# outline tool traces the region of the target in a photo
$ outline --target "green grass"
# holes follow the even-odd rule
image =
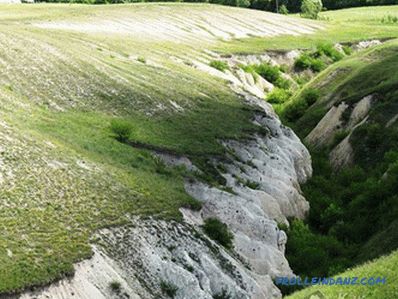
[[[59,30],[52,34],[47,30],[31,26],[31,22],[61,19],[83,20],[87,17],[124,14],[124,6],[97,7],[41,4],[32,6],[0,6],[0,15],[4,16],[0,28],[2,66],[0,70],[1,160],[2,169],[0,197],[2,201],[0,209],[0,226],[3,232],[0,241],[0,266],[8,271],[0,272],[0,293],[11,292],[35,285],[42,285],[73,273],[73,263],[91,256],[90,239],[97,229],[126,223],[131,215],[150,216],[181,221],[180,206],[198,208],[198,202],[187,195],[184,189],[184,178],[194,175],[181,168],[171,168],[163,165],[148,150],[135,148],[117,140],[110,126],[113,119],[121,119],[131,127],[130,140],[185,155],[206,165],[207,160],[225,153],[219,140],[245,138],[257,129],[251,122],[253,112],[229,88],[224,82],[192,68],[165,58],[173,55],[185,60],[203,55],[192,45],[155,41],[145,42],[116,35],[86,34]],[[146,57],[146,63],[139,62],[136,57]],[[147,5],[155,10],[162,6]]]
[[[395,69],[398,67],[398,56],[396,55],[398,47],[397,41],[393,40],[383,45],[354,54],[333,65],[316,77],[310,82],[298,93],[291,98],[291,100],[282,105],[277,108],[281,116],[290,122],[292,119],[286,118],[286,114],[293,106],[298,105],[308,89],[314,88],[318,90],[320,95],[320,100],[310,107],[305,107],[291,125],[300,136],[305,137],[316,125],[327,112],[326,107],[344,101],[349,104],[353,104],[357,102],[367,95],[372,94],[384,96],[388,98],[382,106],[380,102],[379,108],[374,111],[372,118],[377,119],[385,123],[395,115],[396,109],[394,107],[395,89],[398,79]],[[386,117],[380,117],[384,112]]]
[[[2,232],[0,239],[0,267],[8,271],[0,271],[0,293],[16,291],[34,285],[41,285],[73,273],[73,263],[91,256],[90,239],[97,229],[126,223],[131,215],[150,216],[181,220],[180,206],[198,207],[198,203],[186,194],[183,183],[186,176],[193,176],[184,169],[164,166],[148,151],[117,141],[110,127],[112,120],[119,119],[129,124],[132,129],[128,140],[188,156],[205,171],[205,178],[220,176],[216,170],[206,168],[208,159],[225,154],[219,141],[226,139],[243,139],[259,129],[252,124],[253,111],[221,80],[206,74],[192,67],[192,60],[212,60],[203,49],[222,48],[229,53],[242,50],[259,52],[267,48],[290,48],[310,46],[314,41],[357,40],[374,35],[388,37],[396,34],[398,27],[374,22],[372,29],[367,19],[349,26],[345,30],[336,32],[343,27],[334,21],[318,23],[328,28],[325,32],[303,37],[278,37],[262,39],[233,40],[227,43],[217,38],[198,38],[190,36],[179,40],[141,37],[131,38],[116,34],[39,28],[33,25],[43,22],[76,22],[141,17],[149,22],[160,15],[173,19],[177,16],[192,15],[197,23],[206,14],[241,14],[246,11],[217,6],[175,3],[102,6],[37,4],[39,5],[0,5],[0,147],[2,174],[0,178],[0,225]]]
[[[286,299],[301,299],[308,298],[319,290],[324,295],[326,299],[345,298],[366,298],[375,299],[379,298],[392,299],[397,298],[398,292],[398,278],[396,270],[398,267],[398,252],[395,252],[390,255],[383,257],[355,268],[348,270],[336,276],[337,277],[358,277],[362,278],[377,277],[386,277],[386,284],[382,285],[368,286],[370,285],[362,286],[318,286],[310,287],[286,297]]]
[[[316,21],[319,25],[324,27],[324,29],[315,33],[302,36],[280,36],[269,38],[261,38],[255,37],[247,39],[237,39],[230,42],[225,42],[216,46],[215,50],[225,53],[260,53],[269,50],[286,50],[295,49],[314,48],[321,43],[351,43],[371,39],[385,39],[398,37],[398,26],[387,22],[383,23],[381,21],[385,16],[389,15],[393,17],[398,15],[398,6],[387,6],[365,7],[323,12],[319,16],[324,20]]]

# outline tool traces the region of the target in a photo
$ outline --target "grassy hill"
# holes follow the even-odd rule
[[[217,185],[217,179],[207,167],[207,160],[225,155],[218,141],[224,139],[243,139],[259,129],[251,123],[253,111],[221,80],[192,67],[192,60],[208,64],[213,57],[207,50],[217,50],[225,54],[240,52],[259,52],[270,48],[277,49],[310,47],[322,40],[351,41],[376,37],[390,38],[398,36],[398,26],[367,18],[347,24],[348,16],[340,17],[340,12],[326,12],[331,21],[313,21],[236,8],[208,5],[207,4],[143,4],[110,6],[54,5],[0,5],[0,198],[2,202],[0,209],[0,267],[0,293],[11,292],[34,285],[44,284],[71,273],[73,263],[90,256],[90,238],[96,229],[125,223],[130,215],[149,215],[170,219],[182,219],[178,209],[182,206],[198,207],[198,203],[184,192],[183,178],[190,175],[183,169],[168,169],[147,150],[135,148],[117,141],[109,127],[112,120],[117,119],[127,121],[133,128],[131,140],[190,157],[204,172],[208,181]],[[391,11],[396,12],[395,8],[376,8],[381,16]]]
[[[252,35],[264,36],[286,33],[312,32],[320,26],[314,23],[261,12],[209,5],[147,4],[108,6],[62,5],[39,4],[35,5],[0,5],[0,42],[0,185],[0,225],[2,232],[0,239],[0,293],[11,292],[33,285],[41,285],[73,272],[72,264],[91,255],[90,237],[98,228],[124,224],[130,215],[150,215],[167,219],[182,219],[178,208],[185,206],[197,208],[199,204],[185,193],[183,178],[190,175],[183,169],[169,169],[148,150],[137,148],[118,142],[109,127],[112,120],[123,120],[132,127],[131,139],[145,145],[188,156],[202,169],[206,180],[216,183],[207,165],[208,160],[225,153],[218,140],[227,139],[241,139],[258,130],[251,122],[253,112],[223,81],[192,67],[193,59],[208,64],[212,57],[203,50],[224,39]]]

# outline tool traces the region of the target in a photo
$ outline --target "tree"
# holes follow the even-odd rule
[[[282,14],[287,15],[289,12],[286,6],[287,5],[282,4],[279,9],[279,13]]]
[[[318,15],[322,10],[323,5],[321,0],[303,0],[301,7],[301,16],[307,18],[314,19],[318,19]]]

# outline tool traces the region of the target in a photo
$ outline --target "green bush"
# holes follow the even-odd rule
[[[260,186],[259,183],[258,183],[254,181],[247,180],[245,183],[245,186],[251,189],[257,190],[257,188],[258,190]]]
[[[330,58],[335,62],[340,60],[344,57],[342,53],[341,53],[335,48],[333,44],[329,43],[321,43],[323,44],[318,44],[317,47],[316,53],[319,57],[320,56],[324,55]]]
[[[229,67],[227,63],[223,61],[219,60],[215,60],[211,61],[209,65],[214,68],[220,71],[224,72],[224,71],[229,69]]]
[[[275,83],[280,77],[280,71],[278,67],[276,66],[270,66],[272,65],[265,63],[261,63],[263,64],[256,65],[254,69],[255,69],[256,73],[257,73],[262,77],[271,83]]]
[[[290,13],[289,12],[285,4],[282,4],[279,9],[279,13],[282,14],[286,15]]]
[[[342,141],[348,136],[349,132],[350,131],[345,130],[341,130],[336,132],[333,138],[333,141],[331,145],[332,148],[336,146],[342,142],[340,141]]]
[[[130,137],[132,132],[132,128],[131,124],[126,121],[119,119],[115,119],[111,121],[110,130],[114,133],[117,140],[121,142],[126,142]]]
[[[161,281],[160,285],[162,293],[167,295],[168,296],[172,298],[174,298],[178,290],[178,288],[174,285],[170,283],[163,281]]]
[[[280,66],[273,66],[267,63],[261,63],[263,64],[253,65],[248,65],[241,68],[246,72],[253,74],[257,74],[269,82],[278,87],[282,88],[287,89],[290,87],[290,81],[282,77],[281,68]]]
[[[142,56],[140,56],[137,58],[137,62],[138,61],[145,64],[146,62],[146,58]]]
[[[232,6],[242,7],[246,7],[245,8],[250,6],[250,1],[248,0],[236,0],[236,4]],[[204,2],[206,2],[205,0]]]
[[[266,98],[269,103],[276,104],[281,104],[287,101],[291,95],[289,91],[276,87],[267,95],[267,98]]]
[[[308,106],[310,106],[316,102],[320,97],[320,93],[317,89],[313,88],[308,88],[304,90],[301,96],[302,99],[306,102]]]
[[[386,24],[397,24],[398,22],[398,18],[397,16],[388,15],[384,16],[381,20],[381,23]]]
[[[301,100],[297,100],[290,104],[286,107],[285,108],[283,112],[284,117],[290,122],[298,120],[301,116],[303,116],[308,107],[308,105],[305,101]]]
[[[119,292],[121,288],[121,286],[120,282],[116,281],[112,281],[109,285],[110,289],[115,292]]]
[[[215,295],[213,295],[213,299],[232,299],[231,295],[229,293],[226,289],[221,289],[223,290],[219,293]]]
[[[343,52],[347,55],[351,55],[353,51],[351,47],[346,45],[345,44],[342,48]]]
[[[322,10],[323,5],[321,0],[304,0],[302,1],[301,10],[301,16],[307,18],[314,19],[318,19],[318,16],[319,14]]]
[[[205,222],[203,228],[206,234],[212,239],[216,241],[223,246],[228,249],[232,248],[233,235],[229,230],[226,224],[222,222],[216,218],[209,218],[205,220]]]
[[[322,277],[335,274],[330,271],[334,266],[339,265],[344,269],[348,261],[343,258],[335,258],[338,256],[345,256],[345,249],[344,244],[341,243],[333,237],[316,234],[312,232],[307,224],[300,220],[293,220],[287,233],[289,242],[287,243],[286,254],[290,264],[297,274],[305,276],[308,275]]]
[[[294,66],[296,69],[301,70],[310,69],[315,72],[319,72],[323,70],[326,66],[324,62],[319,58],[317,58],[312,56],[308,53],[302,53],[295,61]]]

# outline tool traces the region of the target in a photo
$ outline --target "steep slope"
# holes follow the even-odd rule
[[[317,275],[321,276],[334,275],[345,269],[396,250],[398,243],[396,224],[397,214],[398,159],[397,94],[398,78],[396,72],[398,60],[398,45],[396,39],[366,50],[360,51],[330,67],[305,86],[302,91],[295,95],[282,111],[282,117],[286,117],[286,111],[295,111],[299,117],[290,124],[309,147],[313,158],[314,176],[302,189],[311,206],[308,218],[304,226],[300,221],[294,222],[288,234],[290,238],[287,248],[287,255],[293,269],[300,275]],[[356,291],[350,290],[346,294],[354,294],[372,298],[379,298],[379,290],[360,288]],[[303,96],[308,89],[317,90],[320,98],[311,105],[302,105],[305,101]],[[394,298],[394,288],[389,284],[389,289],[385,289],[385,298]],[[301,260],[303,256],[308,256],[309,251],[314,258],[307,259],[305,264]],[[337,290],[325,292],[333,298],[337,295]],[[305,297],[310,291],[296,295]],[[300,237],[313,245],[304,244]],[[362,268],[355,272],[358,277]],[[377,261],[373,267],[379,267]]]
[[[100,6],[65,5],[1,6],[0,42],[1,156],[0,224],[3,230],[0,240],[2,251],[1,256],[0,293],[12,293],[34,286],[40,286],[76,273],[73,278],[61,280],[58,285],[22,294],[22,298],[84,298],[137,297],[148,298],[172,296],[185,298],[194,292],[200,298],[211,298],[225,293],[235,298],[260,298],[281,297],[271,279],[276,275],[292,275],[284,254],[277,222],[286,222],[286,216],[302,217],[309,208],[298,186],[312,174],[309,153],[291,130],[283,126],[269,105],[240,89],[238,94],[223,80],[194,67],[198,62],[208,65],[213,56],[205,49],[222,39],[252,35],[263,36],[309,33],[321,27],[315,23],[254,11],[206,5],[149,5]],[[227,250],[206,236],[200,226],[208,217],[216,217],[226,224],[234,236],[233,248]],[[133,129],[128,143],[118,142],[109,126],[114,119],[126,121]]]

